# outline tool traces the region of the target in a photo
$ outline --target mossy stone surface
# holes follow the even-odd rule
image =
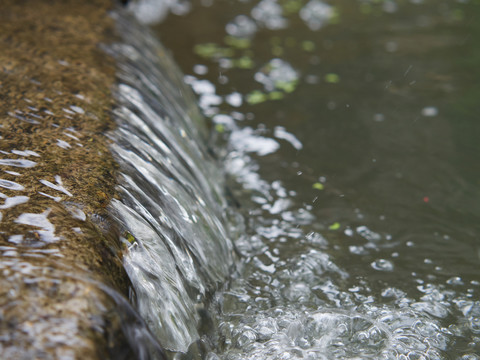
[[[115,67],[113,61],[101,51],[99,44],[114,41],[114,24],[107,14],[113,3],[106,0],[81,1],[71,0],[1,0],[0,5],[0,160],[0,272],[4,272],[0,280],[0,353],[7,358],[76,358],[89,359],[109,357],[116,346],[119,325],[113,325],[114,301],[97,284],[102,283],[125,295],[128,288],[128,281],[119,256],[122,250],[115,232],[115,226],[108,217],[106,207],[115,195],[115,164],[109,152],[106,133],[115,127],[110,115],[113,102],[110,90],[115,82]]]

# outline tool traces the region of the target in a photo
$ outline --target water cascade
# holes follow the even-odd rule
[[[31,266],[33,259],[63,255],[39,246],[61,244],[50,221],[50,207],[13,217],[17,224],[38,228],[26,238],[1,232],[7,245],[0,249],[9,260],[2,263],[7,282],[16,281],[28,290],[31,298],[47,299],[66,276],[75,280],[80,300],[95,304],[93,317],[76,322],[90,308],[69,306],[70,318],[58,318],[54,308],[50,320],[59,325],[44,342],[66,358],[73,358],[68,341],[77,343],[77,328],[93,329],[101,334],[105,353],[111,348],[106,338],[125,339],[125,355],[142,359],[249,360],[310,359],[480,359],[480,308],[476,236],[478,189],[467,179],[474,171],[458,176],[455,166],[434,156],[457,157],[446,128],[448,112],[422,102],[412,116],[410,92],[416,82],[403,83],[412,69],[411,65],[396,86],[386,86],[372,74],[350,82],[328,69],[312,51],[319,48],[327,66],[354,77],[353,66],[366,60],[363,70],[378,67],[375,43],[355,52],[358,46],[350,44],[349,27],[329,29],[337,41],[349,43],[333,55],[335,43],[317,33],[345,15],[351,24],[360,17],[350,12],[352,3],[358,3],[363,15],[397,12],[397,1],[354,1],[334,7],[319,0],[289,1],[263,0],[239,3],[245,14],[230,13],[229,2],[216,4],[222,19],[231,16],[224,28],[228,35],[221,39],[233,48],[209,43],[193,47],[206,64],[189,64],[199,58],[184,60],[197,74],[184,77],[158,40],[123,8],[111,12],[119,37],[115,43],[101,46],[116,62],[115,108],[112,113],[118,128],[108,131],[112,155],[118,164],[118,186],[107,209],[117,222],[123,248],[108,247],[123,253],[123,264],[131,283],[130,303],[112,288],[85,275],[76,275],[55,263],[47,268]],[[47,120],[52,122],[49,132],[63,131],[56,146],[69,153],[68,140],[102,132],[95,128],[79,135],[69,124],[98,118],[78,105],[94,107],[80,94],[72,95],[70,107],[57,109],[57,119],[49,109],[42,113],[27,101],[23,110],[13,109],[8,118],[13,125],[36,126]],[[86,231],[87,216],[77,204],[66,200],[75,195],[75,185],[50,172],[40,183],[57,196],[37,191],[38,181],[33,182],[32,198],[48,197],[49,203],[58,202],[73,214],[75,227],[64,228],[65,238]],[[42,155],[25,148],[4,151],[0,166],[39,169],[45,153],[55,160],[49,148]],[[30,201],[18,179],[21,173],[9,170],[0,184],[6,193],[2,211]],[[446,11],[467,0],[441,7],[435,18],[419,17],[421,32],[433,31],[426,39],[437,39],[433,23],[449,28],[460,12]],[[418,155],[393,166],[381,161],[383,172],[373,166],[394,145],[414,148]],[[405,31],[413,5],[430,14],[437,5],[426,1],[411,1],[391,32]],[[431,103],[445,93],[456,94],[450,78],[433,73]],[[190,23],[182,29],[199,29],[206,24],[179,1],[168,3]],[[370,108],[382,96],[396,105],[390,122]],[[18,336],[26,343],[37,338],[44,323],[37,321],[32,329],[27,318]],[[255,46],[261,55],[252,60],[248,47],[259,33],[271,38],[271,54],[264,41]],[[314,40],[273,37],[271,33],[286,30],[290,25],[299,27],[300,36]],[[347,94],[364,82],[373,83],[371,91],[364,91],[367,102]],[[428,176],[430,169],[439,180],[433,186],[417,183],[417,177]],[[453,194],[446,203],[430,201],[442,188]],[[250,71],[258,89],[248,92],[243,71]],[[413,141],[406,123],[416,123],[419,140]],[[410,135],[392,142],[382,131]],[[26,257],[18,255],[12,244],[21,246],[26,239]],[[76,65],[54,58],[54,65],[74,69]],[[213,132],[206,131],[203,115],[211,116]],[[100,216],[91,216],[94,225],[106,232]],[[290,46],[300,56],[280,59]],[[204,12],[211,2],[191,2]],[[468,118],[468,102],[456,115]],[[395,40],[409,48],[403,32]],[[46,289],[29,286],[35,282],[49,283]],[[229,72],[230,78],[239,82],[227,90]],[[89,139],[74,149],[83,153]],[[26,79],[43,91],[41,81]],[[10,340],[2,336],[2,345],[6,350]],[[382,192],[393,204],[375,196]],[[10,347],[10,354],[19,354],[19,347]],[[22,302],[33,314],[35,309],[26,301]],[[116,324],[115,332],[108,333],[108,325]],[[450,47],[450,38],[437,42]],[[386,51],[397,51],[390,41]],[[369,20],[357,27],[369,29]],[[294,61],[306,63],[301,71]],[[155,5],[153,0],[134,2]],[[50,99],[42,95],[41,106]],[[98,240],[99,230],[90,237]],[[96,347],[88,343],[92,355]]]
[[[162,47],[151,35],[124,14],[115,13],[119,34],[123,35],[122,42],[110,46],[107,50],[117,60],[119,82],[116,94],[118,105],[114,113],[119,128],[111,135],[114,142],[111,148],[121,170],[119,192],[121,199],[112,201],[112,211],[123,226],[125,241],[129,242],[129,249],[124,258],[124,264],[135,289],[137,309],[165,349],[186,352],[189,345],[199,338],[197,331],[199,310],[207,295],[211,294],[227,279],[234,265],[234,254],[232,241],[235,231],[234,222],[227,220],[229,210],[225,194],[224,174],[205,146],[205,129],[190,90],[184,86],[179,72]]]

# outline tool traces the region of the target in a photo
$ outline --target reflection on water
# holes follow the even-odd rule
[[[219,333],[202,338],[210,359],[330,359],[334,358],[437,359],[444,358],[477,359],[480,352],[479,324],[480,310],[478,271],[479,256],[478,237],[479,190],[478,143],[478,62],[479,6],[477,1],[340,1],[265,0],[244,2],[228,1],[192,1],[189,14],[170,15],[157,31],[187,75],[184,80],[195,89],[203,112],[212,119],[213,141],[226,145],[225,164],[232,179],[231,185],[247,221],[246,233],[234,243],[243,257],[241,268],[224,293],[218,293],[211,309]]]

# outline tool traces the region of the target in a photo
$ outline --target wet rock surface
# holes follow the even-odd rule
[[[112,4],[108,1],[25,1],[3,0],[0,5],[0,295],[0,352],[2,358],[29,359],[105,358],[122,352],[118,345],[122,339],[117,311],[118,303],[112,293],[127,293],[128,281],[119,256],[123,250],[105,208],[115,195],[115,165],[109,153],[105,132],[114,128],[109,114],[112,107],[110,91],[115,78],[113,61],[100,50],[99,45],[113,39],[113,23],[106,14]],[[129,357],[126,351],[118,358]]]

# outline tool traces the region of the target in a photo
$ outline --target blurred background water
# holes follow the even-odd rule
[[[175,2],[141,1],[131,5],[140,19],[151,24],[185,74],[184,80],[196,92],[201,109],[211,122],[211,144],[225,164],[229,186],[245,219],[245,229],[232,238],[242,259],[233,278],[208,307],[208,321],[197,345],[185,358],[230,359],[480,359],[480,297],[479,260],[480,169],[479,165],[480,55],[480,2],[473,0],[345,0],[324,2],[319,0],[264,0],[260,1],[195,0]]]

